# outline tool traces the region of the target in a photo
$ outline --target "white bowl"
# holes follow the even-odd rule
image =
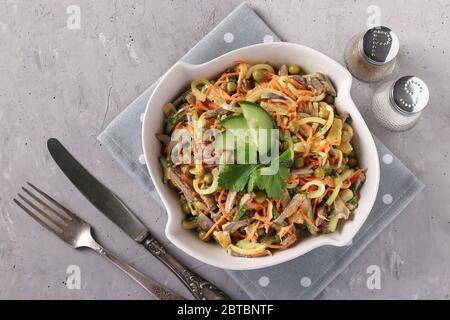
[[[380,174],[378,157],[376,147],[370,131],[350,96],[352,77],[344,67],[327,56],[311,48],[296,44],[279,42],[248,46],[228,53],[201,65],[193,65],[182,62],[175,64],[161,79],[148,102],[144,118],[142,135],[143,139],[143,148],[147,166],[157,191],[163,202],[168,214],[168,221],[165,231],[167,237],[176,247],[198,260],[205,263],[219,268],[237,270],[247,270],[273,266],[297,258],[314,249],[325,245],[342,246],[348,245],[368,216],[371,210],[377,195]],[[160,152],[160,144],[155,137],[155,133],[162,132],[164,119],[162,108],[164,104],[171,101],[184,90],[188,87],[192,79],[209,78],[214,78],[237,60],[256,61],[266,61],[276,65],[296,63],[302,66],[309,72],[318,71],[326,73],[335,85],[338,95],[334,103],[339,111],[346,111],[350,113],[355,133],[354,143],[361,166],[368,168],[367,179],[361,190],[361,200],[359,206],[352,215],[352,219],[343,223],[343,227],[334,233],[308,238],[288,249],[277,251],[271,256],[252,258],[233,257],[229,255],[217,243],[206,243],[199,240],[195,233],[182,228],[181,223],[183,217],[178,196],[169,186],[163,184],[162,172],[158,159]]]

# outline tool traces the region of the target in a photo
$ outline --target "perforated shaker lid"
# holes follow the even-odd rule
[[[429,99],[429,91],[428,87],[423,80],[417,77],[413,76],[404,76],[396,81],[394,84],[390,95],[391,101],[401,112],[409,114],[413,114],[417,113],[421,111],[427,106]]]
[[[379,26],[373,28],[366,31],[360,43],[360,49],[363,56],[369,63],[377,65],[383,65],[393,60],[397,56],[399,49],[399,41],[397,36],[390,28],[383,26]]]

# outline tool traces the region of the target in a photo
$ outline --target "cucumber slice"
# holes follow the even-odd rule
[[[253,159],[249,155],[255,155],[254,160],[256,163],[256,151],[257,149],[253,141],[253,137],[246,138],[244,133],[241,137],[239,130],[248,130],[247,120],[243,115],[239,115],[237,116],[232,116],[222,120],[222,124],[227,130],[218,136],[216,142],[215,146],[219,149],[234,150],[240,145],[238,141],[240,139],[246,139],[243,143],[244,147],[244,159],[240,159],[240,162],[245,159],[245,163],[249,162],[253,163]],[[238,159],[237,154],[235,157],[236,161]],[[231,143],[228,141],[233,141],[236,143]]]
[[[241,129],[245,130],[248,129],[247,121],[241,114],[237,116],[232,116],[225,119],[220,122],[227,130],[222,133],[217,137],[215,145],[217,149],[224,150],[233,150],[236,148],[235,144],[226,146],[226,141],[236,141],[235,136],[230,130],[234,130]]]
[[[272,116],[260,106],[254,103],[244,101],[239,103],[241,107],[245,118],[250,129],[273,129],[275,128],[272,120]]]
[[[271,136],[271,129],[275,129],[274,122],[273,124],[272,116],[261,107],[257,104],[249,102],[244,101],[239,103],[241,107],[249,129],[252,129],[251,133],[255,142],[258,147],[258,151],[263,154],[268,155],[270,151],[272,142],[270,138]],[[267,143],[264,145],[258,141],[259,129],[267,129]]]
[[[227,129],[248,129],[247,121],[244,116],[240,115],[236,116],[232,116],[225,119],[221,121],[221,124]]]

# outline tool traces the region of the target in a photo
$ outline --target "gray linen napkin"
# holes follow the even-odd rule
[[[351,263],[372,240],[401,212],[423,187],[422,183],[375,137],[381,165],[381,179],[378,197],[369,217],[351,244],[342,248],[328,246],[317,249],[297,259],[274,267],[251,271],[227,271],[230,275],[252,299],[313,299],[347,266]],[[158,203],[162,203],[155,190],[144,161],[141,143],[141,127],[140,122],[148,100],[155,87],[155,83],[145,91],[134,101],[97,137],[130,175],[140,182],[143,186]],[[256,14],[244,3],[237,8],[185,55],[181,60],[196,64],[205,62],[234,49],[257,43],[280,40]],[[285,278],[286,273],[290,275],[289,279]],[[241,28],[243,22],[247,27]]]

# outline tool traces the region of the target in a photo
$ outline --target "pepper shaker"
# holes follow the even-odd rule
[[[396,59],[399,49],[399,41],[397,35],[389,28],[384,26],[380,26],[369,29],[365,32],[360,33],[354,36],[349,42],[345,50],[345,62],[349,70],[355,78],[365,82],[375,82],[380,80],[392,73],[395,67]]]
[[[373,98],[372,110],[377,121],[384,127],[393,131],[403,131],[412,128],[418,121],[429,100],[429,90],[424,81],[417,77],[413,76],[405,76],[395,81],[390,81],[382,85],[376,92]]]

